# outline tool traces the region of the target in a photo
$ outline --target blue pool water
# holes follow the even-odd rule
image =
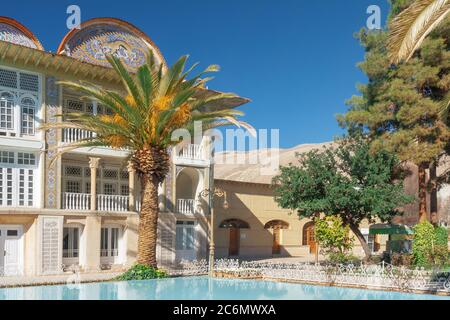
[[[420,300],[424,299],[431,300],[450,299],[449,297],[366,290],[284,283],[278,282],[228,279],[211,279],[207,277],[186,277],[155,280],[119,282],[108,282],[81,284],[7,288],[0,288],[0,300],[14,300],[21,299],[32,300],[36,299],[43,300],[150,300],[158,299],[163,300],[250,300],[254,299],[271,300],[279,299],[290,300]]]

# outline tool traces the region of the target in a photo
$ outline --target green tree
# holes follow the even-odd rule
[[[353,239],[350,235],[350,229],[348,225],[344,225],[341,216],[327,216],[323,218],[317,217],[314,221],[314,234],[323,254],[327,255],[332,262],[343,262],[349,258],[349,253],[353,246]]]
[[[362,245],[367,259],[370,258],[371,253],[367,243],[359,228],[362,221],[366,220],[372,223],[378,219],[384,222],[401,213],[396,208],[410,202],[414,199],[404,194],[402,182],[403,173],[399,168],[399,162],[396,156],[383,150],[371,153],[368,141],[362,138],[348,139],[338,141],[337,147],[326,147],[322,150],[314,150],[305,154],[297,154],[298,163],[280,168],[280,174],[274,178],[275,200],[281,207],[296,211],[300,218],[309,218],[313,219],[320,214],[327,216],[339,216],[345,225],[349,227]]]
[[[391,65],[387,48],[388,33],[384,31],[373,31],[361,30],[358,36],[366,50],[365,61],[359,63],[359,67],[368,76],[368,83],[357,87],[362,95],[352,97],[348,102],[350,108],[346,114],[338,117],[340,124],[352,131],[362,131],[369,134],[372,140],[372,151],[383,149],[396,153],[401,161],[409,161],[418,166],[419,204],[419,217],[421,221],[426,220],[428,215],[426,198],[427,192],[426,170],[438,162],[448,146],[450,134],[446,119],[442,117],[443,102],[447,101],[446,96],[450,87],[450,55],[449,51],[450,41],[450,23],[447,19],[437,27],[423,43],[421,49],[417,51],[415,56],[406,63]],[[411,0],[392,0],[393,7],[392,18],[399,11],[411,3]],[[431,184],[437,188],[437,179]]]
[[[242,124],[249,129],[249,126],[236,119],[242,112],[222,107],[223,99],[235,99],[236,95],[219,93],[206,97],[198,94],[210,78],[201,78],[207,73],[218,71],[218,66],[210,66],[203,72],[189,79],[188,77],[193,68],[185,70],[187,56],[182,57],[168,70],[158,63],[149,52],[148,62],[138,69],[136,74],[129,72],[118,58],[109,55],[108,60],[122,82],[123,91],[112,91],[87,83],[61,82],[61,84],[77,90],[91,99],[98,101],[112,110],[112,115],[97,116],[86,113],[66,113],[62,122],[48,123],[42,126],[43,130],[66,128],[77,128],[97,133],[94,136],[71,144],[59,147],[58,155],[77,148],[84,147],[104,146],[121,149],[126,148],[130,150],[130,160],[141,182],[142,188],[142,201],[138,231],[138,241],[137,264],[157,268],[156,253],[158,215],[159,217],[158,186],[165,178],[169,171],[170,157],[167,149],[181,141],[172,139],[172,133],[178,129],[186,129],[192,132],[195,121],[201,121],[204,130],[224,125]]]

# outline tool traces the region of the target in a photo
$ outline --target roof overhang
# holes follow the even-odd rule
[[[74,58],[67,56],[39,50],[3,41],[0,41],[0,63],[8,66],[27,69],[28,70],[49,75],[54,76],[61,80],[70,80],[75,81],[79,80],[88,81],[98,85],[102,85],[109,87],[120,88],[121,84],[121,80],[113,69],[80,61]],[[212,103],[206,107],[207,109],[218,110],[229,108],[235,108],[249,102],[249,99],[236,96],[235,98],[228,98],[219,100]],[[207,97],[222,93],[217,91],[206,89],[199,89],[198,96]]]

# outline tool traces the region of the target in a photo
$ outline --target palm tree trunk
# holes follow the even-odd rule
[[[367,262],[370,260],[371,256],[371,251],[365,238],[361,232],[358,226],[350,223],[349,226],[352,231],[356,237],[359,241],[364,251],[365,255],[364,261]]]
[[[158,179],[154,176],[144,176],[142,182],[143,182],[142,201],[139,224],[138,248],[137,259],[137,263],[157,268],[156,252],[157,240],[157,230],[159,210],[158,189]]]
[[[426,177],[426,170],[428,166],[424,163],[423,163],[418,166],[418,186],[419,208],[419,222],[423,222],[428,220],[427,215],[427,198]]]
[[[430,218],[431,222],[435,225],[437,225],[439,221],[438,211],[437,190],[437,166],[436,162],[433,162],[430,166]]]

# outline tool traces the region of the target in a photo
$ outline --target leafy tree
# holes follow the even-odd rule
[[[162,64],[158,64],[150,52],[148,60],[135,74],[128,71],[119,58],[112,56],[107,57],[109,62],[122,82],[123,91],[112,91],[87,83],[61,82],[61,84],[79,91],[89,98],[98,101],[112,110],[112,115],[97,116],[86,113],[66,113],[62,122],[48,123],[41,127],[45,130],[65,128],[75,128],[95,132],[96,135],[71,144],[59,147],[58,155],[77,148],[86,147],[104,146],[120,149],[127,148],[130,152],[129,159],[141,182],[142,188],[142,201],[138,231],[138,241],[137,264],[157,268],[156,253],[158,215],[159,217],[158,186],[165,178],[168,173],[170,165],[169,147],[177,144],[181,141],[172,139],[172,133],[178,129],[186,129],[192,132],[195,121],[201,121],[204,131],[218,126],[234,124],[250,127],[236,119],[242,112],[223,107],[223,100],[236,98],[235,94],[224,94],[218,93],[206,97],[200,94],[209,78],[201,78],[207,73],[218,71],[218,66],[211,66],[199,74],[189,79],[189,75],[193,68],[185,70],[187,56],[183,56],[170,68],[166,69]]]
[[[341,216],[327,216],[323,218],[317,217],[314,221],[314,231],[315,237],[321,248],[321,252],[329,257],[332,262],[343,262],[349,259],[349,253],[353,246],[353,239],[350,235],[350,229],[348,225],[344,225]]]
[[[413,197],[403,194],[402,178],[404,174],[399,168],[399,162],[396,156],[382,149],[371,154],[368,140],[361,138],[348,138],[337,142],[337,147],[326,147],[322,150],[314,150],[305,154],[297,154],[298,163],[280,168],[280,174],[274,178],[275,200],[281,207],[297,211],[300,218],[314,218],[320,214],[327,216],[339,216],[345,225],[350,228],[362,245],[367,259],[370,258],[371,253],[367,243],[359,228],[362,221],[366,220],[372,223],[378,219],[384,222],[399,214],[398,207],[412,201]]]
[[[416,225],[414,228],[413,251],[414,262],[418,267],[442,266],[448,262],[448,229],[441,227],[435,227],[429,222],[425,221]]]
[[[415,56],[406,63],[391,65],[387,48],[388,33],[384,31],[369,32],[363,29],[358,35],[362,44],[366,50],[365,60],[358,65],[368,78],[368,83],[357,87],[362,95],[352,97],[348,102],[350,108],[346,114],[337,118],[342,126],[348,128],[350,132],[361,131],[369,134],[372,140],[372,151],[383,149],[396,153],[401,161],[409,161],[418,166],[419,204],[419,217],[421,221],[426,220],[428,215],[426,198],[427,190],[426,170],[436,164],[448,146],[450,134],[446,119],[442,117],[443,105],[448,100],[447,96],[450,85],[450,54],[449,50],[450,42],[450,22],[447,18],[424,42]],[[393,7],[392,18],[399,11],[411,3],[411,0],[392,0]],[[437,178],[432,183],[433,188],[438,187]]]

